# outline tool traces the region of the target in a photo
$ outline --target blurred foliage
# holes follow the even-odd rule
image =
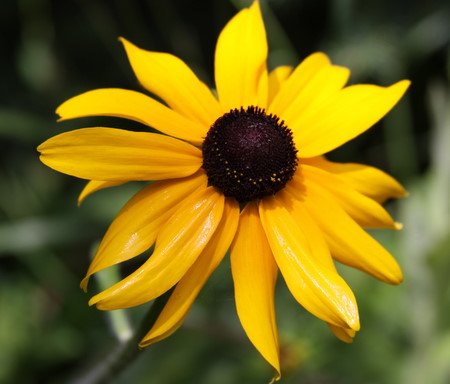
[[[140,320],[148,306],[110,314],[87,307],[88,297],[77,287],[88,266],[91,249],[101,237],[114,215],[139,186],[131,184],[97,193],[78,208],[75,202],[84,182],[56,173],[39,163],[35,147],[45,139],[63,131],[95,124],[141,130],[140,124],[111,119],[87,119],[56,124],[54,110],[64,100],[83,91],[103,87],[139,89],[117,37],[124,36],[143,48],[174,53],[184,59],[208,84],[212,84],[215,38],[228,19],[250,1],[230,0],[207,1],[179,0],[3,0],[0,16],[0,272],[0,383],[86,383],[95,381],[85,373],[107,358]],[[270,65],[293,64],[317,49],[327,52],[334,62],[352,69],[351,83],[368,82],[385,85],[406,77],[414,82],[407,95],[393,111],[372,130],[330,154],[334,160],[363,162],[385,169],[407,186],[411,196],[399,202],[391,202],[389,208],[406,227],[400,232],[373,232],[376,237],[398,258],[405,272],[405,281],[399,288],[385,285],[357,271],[340,268],[358,298],[363,328],[351,346],[335,339],[324,324],[298,307],[281,281],[277,290],[277,311],[282,347],[284,383],[323,384],[444,384],[450,382],[450,284],[450,102],[449,80],[450,72],[450,7],[448,1],[388,0],[261,0],[271,48]],[[170,338],[148,348],[114,383],[267,383],[273,373],[246,338],[235,315],[230,268],[226,259],[202,292],[184,326]],[[91,284],[97,291],[111,276],[106,275]]]

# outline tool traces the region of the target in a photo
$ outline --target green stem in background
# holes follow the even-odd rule
[[[70,382],[72,384],[105,384],[110,383],[122,373],[126,370],[129,365],[135,361],[138,357],[142,355],[142,350],[138,348],[138,344],[155,322],[165,305],[170,296],[172,289],[163,295],[154,300],[153,304],[150,308],[149,312],[143,317],[143,321],[134,333],[132,337],[125,342],[120,343],[117,348],[113,351],[101,361],[94,365],[91,370],[79,376]]]

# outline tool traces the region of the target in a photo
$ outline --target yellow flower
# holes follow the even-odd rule
[[[42,162],[55,170],[90,181],[81,194],[80,201],[95,191],[134,180],[155,181],[142,189],[125,205],[109,228],[81,285],[85,291],[91,274],[144,253],[154,245],[154,252],[143,265],[121,281],[92,298],[89,303],[103,310],[133,307],[150,301],[176,287],[153,327],[139,344],[144,347],[168,336],[180,327],[200,290],[229,249],[238,316],[249,339],[280,376],[279,349],[274,307],[274,289],[279,270],[293,296],[303,307],[327,323],[338,338],[350,343],[360,326],[356,301],[351,290],[337,272],[333,260],[361,270],[387,283],[399,284],[403,274],[393,257],[362,228],[400,228],[380,204],[389,198],[405,196],[406,191],[392,178],[376,168],[352,163],[341,164],[327,161],[323,155],[365,131],[382,118],[400,100],[410,83],[405,80],[388,87],[369,85],[345,86],[350,70],[332,64],[324,53],[313,53],[295,68],[279,67],[268,73],[266,62],[268,50],[259,4],[256,0],[252,6],[239,12],[224,28],[218,39],[215,55],[215,81],[217,96],[178,58],[169,54],[143,50],[121,38],[136,77],[145,89],[163,100],[164,104],[142,93],[121,89],[97,89],[72,98],[56,110],[63,120],[88,116],[114,116],[137,121],[161,132],[133,132],[110,128],[87,128],[61,134],[46,141],[39,148]]]

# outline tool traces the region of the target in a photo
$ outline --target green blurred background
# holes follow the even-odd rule
[[[87,268],[91,252],[124,202],[142,185],[133,184],[98,192],[78,208],[75,201],[85,182],[54,172],[40,163],[35,148],[43,140],[69,129],[100,125],[139,130],[144,128],[136,123],[102,118],[56,123],[54,109],[67,98],[88,90],[103,87],[118,87],[140,90],[117,38],[123,36],[145,49],[172,52],[186,61],[207,83],[212,84],[215,39],[227,20],[250,1],[228,0],[207,1],[179,0],[2,0],[0,19],[0,383],[96,383],[88,373],[111,355],[120,341],[140,320],[148,306],[108,314],[87,306],[88,297],[78,287]],[[385,86],[404,78],[412,79],[412,86],[398,106],[372,130],[329,155],[333,160],[362,162],[382,168],[400,180],[410,192],[409,198],[387,204],[389,209],[406,227],[400,232],[374,230],[373,234],[397,257],[405,273],[405,283],[394,288],[356,271],[339,268],[355,292],[360,308],[362,329],[351,346],[338,341],[323,323],[296,305],[280,278],[277,290],[277,312],[283,355],[283,383],[324,384],[450,384],[450,197],[450,96],[448,84],[450,72],[450,5],[448,1],[388,0],[261,0],[271,51],[270,66],[295,63],[318,49],[327,52],[334,62],[352,69],[351,83],[370,82]],[[145,350],[126,372],[106,382],[121,383],[203,384],[268,383],[273,372],[244,336],[235,312],[229,263],[227,258],[202,292],[184,326],[170,338]],[[97,292],[117,271],[102,276],[104,281],[94,279],[89,293]]]

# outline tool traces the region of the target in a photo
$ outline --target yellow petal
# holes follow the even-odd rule
[[[139,344],[140,347],[146,347],[169,336],[177,330],[182,324],[198,294],[212,273],[220,263],[228,249],[235,234],[239,219],[239,206],[236,200],[232,198],[226,198],[225,203],[224,210],[222,219],[217,229],[205,248],[196,261],[179,282],[176,286],[169,299],[150,331],[145,336]]]
[[[195,121],[204,125],[205,129],[208,129],[216,119],[222,115],[219,104],[207,86],[201,82],[188,66],[181,60],[175,56],[167,53],[154,52],[141,49],[129,42],[125,39],[121,37],[120,41],[124,44],[130,63],[137,78],[143,87],[163,100],[174,110],[187,118]]]
[[[284,119],[283,114],[286,108],[290,106],[292,102],[297,96],[307,85],[322,68],[332,65],[329,59],[325,54],[318,52],[309,56],[300,63],[286,81],[281,86],[279,91],[273,100],[269,107],[271,112],[274,113],[282,119]]]
[[[339,205],[360,225],[367,228],[382,228],[399,229],[397,225],[389,214],[380,204],[360,193],[332,174],[315,167],[303,164],[301,168],[302,175],[310,181],[320,185],[328,191]]]
[[[302,116],[302,111],[309,111],[321,108],[326,102],[340,91],[345,85],[349,78],[350,72],[347,68],[330,65],[325,66],[318,70],[302,88],[298,90],[293,99],[284,101],[285,103],[275,110],[272,105],[269,110],[282,118],[290,129],[294,132],[294,136],[303,134],[302,128],[297,122]],[[302,147],[298,147],[300,155],[302,155]],[[286,85],[290,82],[290,78],[286,83]],[[292,91],[288,91],[289,95]]]
[[[201,144],[208,128],[205,125],[187,118],[148,96],[142,93],[123,89],[98,89],[81,94],[70,99],[63,103],[57,110],[57,114],[61,117],[60,121],[76,118],[91,116],[110,116],[128,119],[136,121],[154,128],[168,135],[189,141],[195,144]]]
[[[125,183],[127,181],[99,181],[93,180],[89,182],[88,182],[80,194],[78,198],[78,205],[79,205],[83,202],[86,197],[93,193],[103,189],[121,185]]]
[[[299,180],[295,175],[288,188],[298,189],[306,188],[302,198],[302,202],[308,210],[321,229],[330,249],[333,258],[342,263],[361,270],[383,281],[393,284],[399,284],[402,280],[402,273],[395,259],[376,241],[366,232],[347,214],[327,191],[318,185],[310,181],[306,178]]]
[[[310,243],[309,230],[303,232],[285,206],[289,207],[289,201],[277,201],[277,197],[271,196],[263,199],[260,204],[260,215],[263,226],[276,261],[289,289],[297,301],[309,311],[320,319],[338,326],[359,329],[359,319],[356,302],[353,293],[343,279],[338,275],[334,269],[327,266],[322,260],[326,259],[327,255],[315,255],[319,252],[324,252],[324,247],[314,248],[314,244]]]
[[[148,180],[156,180],[185,177],[194,173],[201,167],[202,159],[200,150],[185,142],[160,134],[128,131],[110,128],[86,128],[60,134],[49,139],[37,148],[41,153],[40,159],[43,163],[57,171],[81,178],[94,180],[113,181]]]
[[[300,203],[301,199],[298,198],[298,191],[293,191],[292,188],[286,188],[277,193],[277,201],[283,201],[284,206],[292,217],[301,233],[307,234],[307,240],[309,249],[314,253],[314,260],[329,269],[337,273],[337,271],[332,258],[327,244],[320,230],[304,206]]]
[[[231,265],[235,291],[235,298],[238,316],[245,331],[250,340],[261,354],[276,370],[276,378],[280,378],[279,348],[274,303],[274,292],[278,269],[272,254],[259,218],[258,207],[255,201],[247,204],[241,215],[238,230],[231,246]]]
[[[373,85],[357,85],[346,87],[329,99],[327,103],[320,108],[313,108],[302,113],[295,122],[295,126],[289,126],[293,131],[298,133],[294,137],[300,157],[313,157],[329,152],[362,133],[377,122],[390,111],[403,95],[410,84],[406,79],[387,88]]]
[[[228,22],[222,31],[218,39],[215,54],[215,80],[220,103],[225,111],[236,108],[245,107],[252,105],[265,108],[267,102],[268,84],[266,63],[268,50],[266,38],[266,34],[258,1],[254,1],[251,7],[242,10]]]
[[[282,85],[288,78],[292,72],[293,68],[290,66],[279,66],[273,70],[269,73],[268,84],[269,89],[268,104],[270,104],[278,92]]]
[[[89,277],[93,274],[101,270],[134,257],[146,251],[152,246],[161,227],[174,211],[180,202],[200,187],[205,188],[207,183],[206,176],[202,173],[181,179],[154,182],[135,194],[121,210],[111,224],[101,242],[94,258],[85,277],[81,283],[81,287],[86,291]]]
[[[96,304],[98,309],[105,310],[133,307],[152,300],[169,290],[181,279],[196,260],[211,238],[221,219],[224,207],[224,196],[213,188],[201,188],[190,195],[177,208],[175,212],[166,222],[158,233],[154,252],[151,256],[143,265],[130,275],[118,283],[93,297],[90,301],[90,305]]]
[[[356,331],[352,329],[339,327],[332,324],[328,324],[328,325],[330,329],[337,338],[347,343],[352,343],[356,333]]]
[[[394,198],[405,197],[408,193],[394,178],[379,169],[365,165],[353,163],[339,163],[326,160],[323,156],[300,160],[304,163],[312,165],[334,174],[353,188],[359,192],[371,198],[380,203],[384,203],[387,199]]]

